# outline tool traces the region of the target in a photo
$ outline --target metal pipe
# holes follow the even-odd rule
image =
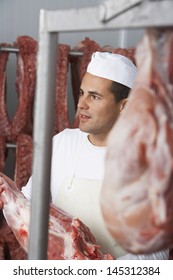
[[[19,49],[15,47],[10,47],[0,46],[0,52],[9,52],[18,53],[19,51]]]
[[[126,48],[127,46],[127,30],[126,29],[122,29],[121,31],[120,29],[119,40],[119,46],[122,48]]]
[[[1,47],[0,45],[0,52],[7,52],[18,53],[19,52],[19,48],[13,47]],[[73,50],[69,52],[69,55],[72,56],[83,56],[83,52],[77,51],[74,50],[73,52]]]
[[[31,213],[29,241],[29,250],[28,259],[33,259],[40,260],[47,259],[48,229],[49,206],[50,198],[50,184],[51,162],[52,143],[55,97],[56,74],[57,42],[57,33],[48,33],[45,26],[46,19],[46,15],[43,10],[40,14],[40,28],[39,32],[40,38],[39,42],[38,59],[37,77],[36,97],[34,111],[34,133],[33,138],[34,142],[33,161],[32,189],[31,204]]]
[[[17,144],[11,143],[6,143],[6,147],[9,148],[15,149],[17,146]]]

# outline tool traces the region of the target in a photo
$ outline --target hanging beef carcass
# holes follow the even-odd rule
[[[54,134],[55,134],[61,131],[66,128],[70,128],[70,121],[68,116],[67,95],[68,75],[68,62],[70,47],[69,45],[61,44],[59,44],[58,47],[57,69],[56,84],[56,94],[55,113],[55,117]]]
[[[5,166],[6,153],[7,149],[6,148],[6,144],[5,137],[0,136],[0,172],[4,172]]]
[[[94,237],[90,231],[79,219],[71,217],[70,215],[64,212],[60,209],[58,209],[53,206],[50,207],[49,227],[48,250],[48,259],[57,259],[62,260],[66,259],[87,260],[91,260],[112,259],[111,255],[102,253],[99,246],[97,245]],[[9,186],[3,178],[0,178],[0,183],[3,190],[0,195],[4,205],[3,212],[7,222],[11,228],[20,244],[27,253],[28,250],[28,236],[30,213],[30,203],[17,188],[15,189],[10,188]]]
[[[12,129],[13,139],[15,142],[17,138],[22,132],[27,134],[32,135],[33,127],[33,107],[34,97],[36,82],[36,70],[37,62],[36,64],[37,50],[37,42],[32,38],[28,36],[19,36],[15,45],[19,48],[19,52],[17,55],[17,76],[16,85],[18,97],[18,105],[12,121]]]
[[[31,136],[26,134],[22,134],[18,136],[16,143],[15,165],[14,176],[14,180],[19,189],[20,189],[24,186],[25,186],[28,180],[31,175],[32,171],[32,163],[33,145],[33,141]]]
[[[4,260],[4,242],[1,238],[0,241],[0,260]]]
[[[137,47],[136,56],[138,72],[134,86],[130,94],[129,100],[124,110],[111,131],[108,141],[108,151],[106,156],[105,169],[105,175],[101,195],[101,204],[104,218],[107,226],[113,237],[128,251],[134,253],[148,253],[163,249],[173,245],[173,51],[173,29],[147,29],[143,39]]]
[[[4,137],[9,141],[11,141],[11,124],[10,119],[8,115],[6,101],[6,69],[7,63],[9,56],[9,52],[0,52],[0,110],[1,114],[0,121],[0,135]],[[1,45],[0,43],[0,47],[9,47],[11,46],[5,43],[2,43]]]

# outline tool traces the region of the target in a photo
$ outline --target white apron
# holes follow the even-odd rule
[[[102,215],[100,207],[100,199],[99,201],[101,186],[101,181],[97,180],[93,180],[76,178],[73,175],[73,178],[67,178],[58,191],[57,197],[55,201],[56,206],[61,208],[69,213],[75,217],[80,219],[85,225],[89,227],[96,239],[97,244],[101,245],[102,253],[109,253],[115,258],[119,257],[128,253],[124,251],[111,236],[106,228]]]

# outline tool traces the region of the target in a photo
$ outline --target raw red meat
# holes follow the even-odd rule
[[[18,96],[18,106],[13,118],[12,123],[12,129],[13,139],[16,140],[18,136],[22,133],[26,133],[27,134],[32,135],[33,125],[33,106],[35,89],[36,81],[36,66],[37,46],[37,42],[29,36],[19,36],[15,45],[19,48],[19,52],[17,55],[17,76],[16,85]]]
[[[0,171],[3,172],[4,172],[5,167],[6,151],[7,151],[6,148],[6,144],[5,137],[1,137],[0,135]]]
[[[11,229],[7,224],[4,218],[2,219],[0,219],[1,220],[0,227],[0,234],[2,242],[3,250],[3,258],[6,260],[23,260],[27,259],[27,255],[26,253],[20,245]]]
[[[78,219],[73,218],[68,214],[59,209],[52,206],[50,207],[49,228],[48,257],[48,259],[57,259],[61,260],[68,259],[89,260],[106,259],[113,259],[109,254],[103,254],[100,249],[100,248],[96,243],[94,237],[88,228]],[[20,244],[27,253],[28,247],[28,231],[30,215],[30,203],[17,188],[15,189],[10,188],[3,178],[0,186],[4,189],[1,194],[1,198],[4,204],[3,211],[5,217],[8,224],[11,228]]]
[[[4,242],[1,238],[0,241],[0,260],[4,260]]]
[[[0,121],[0,135],[5,137],[8,141],[11,141],[11,124],[10,119],[8,115],[6,103],[6,69],[7,63],[9,56],[9,54],[10,53],[2,51],[4,52],[0,52],[0,110],[1,114]],[[1,47],[10,47],[10,45],[8,44],[2,43],[4,44],[0,44]]]
[[[24,186],[25,186],[28,180],[31,175],[32,171],[32,163],[33,143],[32,138],[30,135],[22,134],[18,136],[16,143],[16,154],[14,178],[14,180],[16,184],[20,189]]]
[[[108,149],[105,166],[105,175],[101,197],[101,202],[104,218],[108,228],[114,238],[128,251],[134,253],[149,253],[168,248],[173,244],[173,74],[172,52],[173,48],[173,29],[148,29],[142,41],[137,47],[136,57],[138,69],[137,77],[126,107],[111,131],[108,142]]]
[[[68,77],[68,67],[70,46],[61,44],[59,45],[58,46],[58,51],[57,68],[56,89],[56,94],[55,115],[55,123],[54,132],[55,134],[65,129],[70,127],[70,123],[68,115],[67,101],[67,97]]]
[[[83,55],[82,51],[80,56],[77,55],[71,56],[69,58],[71,73],[71,78],[72,94],[73,94],[75,110],[77,110],[77,106],[79,97],[79,93],[81,81],[80,74],[80,68],[81,60]]]

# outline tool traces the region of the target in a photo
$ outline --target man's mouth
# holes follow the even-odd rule
[[[91,118],[91,117],[85,114],[80,114],[82,113],[79,114],[80,120],[86,121]]]

